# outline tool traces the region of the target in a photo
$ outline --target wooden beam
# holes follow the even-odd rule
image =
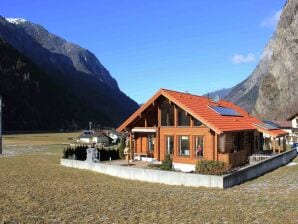
[[[218,136],[215,132],[214,140],[215,138],[214,142],[214,146],[215,156],[215,160],[218,160]]]
[[[130,132],[129,141],[129,149],[130,147],[129,154],[130,152],[133,158],[135,156],[131,153],[133,153],[132,150],[133,152],[132,147],[133,147],[132,144],[132,138],[133,140],[132,136],[132,132]]]
[[[147,127],[147,115],[144,119],[144,127]]]
[[[159,105],[158,108],[158,127],[161,127],[161,109]]]
[[[178,125],[178,110],[176,105],[174,105],[174,127],[177,127]]]
[[[160,128],[157,128],[156,136],[155,140],[156,139],[155,145],[156,149],[155,149],[157,152],[157,160],[160,161],[160,150],[161,152],[160,147]]]
[[[190,127],[194,127],[194,118],[190,116]]]

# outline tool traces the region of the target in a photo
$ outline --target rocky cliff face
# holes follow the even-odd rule
[[[294,0],[288,0],[282,12],[277,29],[273,37],[269,42],[264,50],[262,59],[259,64],[250,76],[246,80],[235,86],[225,98],[226,99],[233,102],[262,119],[285,119],[291,114],[297,111],[298,107],[298,21],[298,1]]]
[[[50,33],[39,25],[20,19],[6,19],[0,16],[0,37],[22,55],[26,56],[30,62],[36,65],[41,74],[46,74],[53,84],[50,86],[55,86],[65,93],[63,99],[67,96],[72,99],[75,99],[77,107],[80,107],[83,103],[85,114],[80,112],[73,121],[79,129],[82,123],[81,121],[92,120],[95,125],[117,126],[119,124],[138,108],[138,104],[120,91],[116,81],[93,54],[87,50],[68,42],[62,38]],[[43,111],[37,109],[41,107],[39,103],[34,110],[41,113]],[[74,107],[75,102],[72,100],[66,100],[65,104],[71,101]],[[0,94],[6,94],[2,87]],[[43,125],[37,126],[41,129],[47,126]],[[59,124],[57,121],[55,128],[59,128]],[[50,99],[44,98],[45,103]],[[1,52],[2,56],[7,52]],[[81,108],[77,108],[78,111],[82,111]],[[67,124],[62,127],[68,128]],[[31,99],[34,100],[34,93]],[[55,92],[58,96],[59,91]],[[17,128],[16,124],[13,128]]]

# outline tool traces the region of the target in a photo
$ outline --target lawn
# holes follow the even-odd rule
[[[59,163],[63,146],[59,145],[60,138],[65,144],[65,137],[60,136],[57,141],[47,140],[52,143],[48,146],[43,144],[41,146],[36,143],[29,144],[30,140],[21,140],[28,143],[24,147],[16,141],[11,145],[5,145],[4,154],[16,147],[19,152],[18,156],[0,158],[0,220],[4,223],[62,223],[145,223],[298,223],[298,165],[286,166],[239,186],[224,190],[218,189],[184,187],[125,180],[93,172],[63,167]],[[30,146],[32,150],[27,155],[26,150]],[[297,157],[294,162],[298,163]]]

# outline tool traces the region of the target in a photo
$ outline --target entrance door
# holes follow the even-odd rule
[[[149,155],[153,155],[155,146],[155,135],[151,133],[149,135],[148,133],[147,140],[147,151]]]

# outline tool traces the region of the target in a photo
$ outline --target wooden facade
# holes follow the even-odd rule
[[[185,164],[196,164],[198,160],[219,160],[225,162],[233,167],[245,164],[248,160],[248,156],[261,149],[261,143],[262,133],[255,128],[244,123],[244,130],[241,129],[237,130],[237,125],[241,126],[240,118],[228,118],[236,124],[232,130],[220,132],[206,120],[202,120],[200,116],[196,116],[190,109],[183,106],[183,102],[193,100],[192,95],[179,93],[177,97],[181,97],[181,103],[171,98],[164,95],[160,91],[125,122],[118,128],[118,131],[128,131],[131,140],[130,149],[132,154],[142,156],[152,157],[159,161],[164,160],[167,154],[170,154],[174,163]],[[209,101],[204,98],[200,102],[205,103],[208,108]],[[221,126],[227,126],[225,123],[221,122]],[[252,118],[247,116],[247,120]],[[220,122],[221,117],[217,118]],[[231,123],[228,119],[227,123]]]
[[[253,132],[230,132],[220,135],[216,134],[215,132],[180,108],[172,102],[167,99],[162,97],[148,108],[145,112],[140,115],[138,119],[130,125],[127,129],[132,137],[131,152],[136,155],[152,157],[159,161],[164,160],[166,155],[171,154],[174,162],[179,163],[196,164],[198,160],[202,159],[207,160],[219,160],[230,163],[229,155],[237,151],[244,151],[245,159],[240,160],[245,163],[249,154],[253,151],[250,140],[253,140]],[[240,143],[243,147],[236,149],[233,143],[234,137],[239,135],[243,136],[242,142]],[[188,143],[188,147],[183,155],[180,151],[182,150],[180,141],[183,137]],[[199,155],[197,151],[196,138],[202,138],[202,143],[201,147],[203,152]],[[167,108],[169,112],[167,115],[162,111],[166,100],[170,108]],[[172,138],[172,144],[173,152],[169,153],[169,138]],[[187,127],[179,118],[178,111],[184,118],[184,122],[189,125]],[[163,120],[168,118],[168,126],[166,121]],[[195,127],[195,123],[200,125],[196,126]],[[172,118],[168,116],[172,114]],[[233,162],[232,164],[237,164]]]

